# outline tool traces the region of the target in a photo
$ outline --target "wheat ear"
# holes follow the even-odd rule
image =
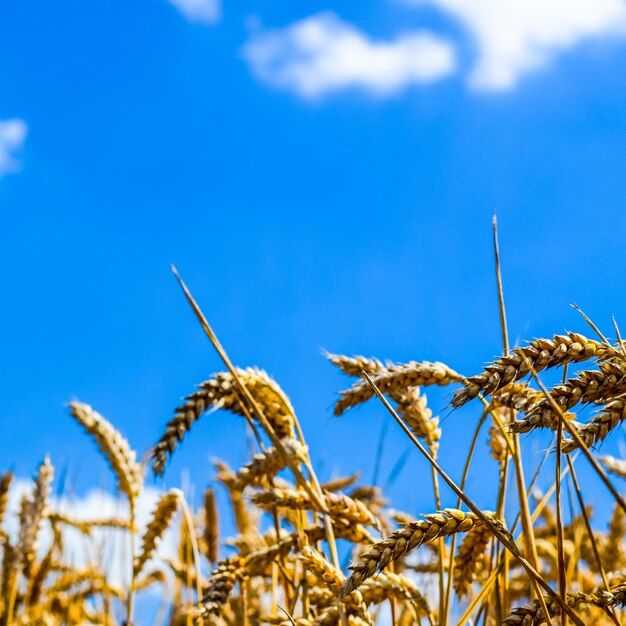
[[[219,517],[215,499],[215,493],[213,489],[207,488],[204,494],[204,524],[203,543],[205,555],[211,563],[217,562],[219,551]]]
[[[133,503],[140,492],[143,485],[143,472],[141,466],[136,460],[136,455],[125,438],[114,428],[112,424],[90,406],[79,402],[70,402],[70,411],[75,420],[80,424],[95,441],[101,453],[107,460],[117,479],[120,489]]]
[[[535,372],[561,365],[580,362],[594,358],[612,358],[620,356],[620,352],[610,345],[589,339],[581,334],[569,332],[565,335],[555,335],[553,339],[540,339],[530,342],[527,346],[515,348],[507,355],[502,357],[486,367],[483,373],[463,380],[463,387],[454,394],[452,405],[457,408],[474,398],[480,393],[488,395],[510,383],[517,381],[531,372],[531,365]]]
[[[626,395],[613,400],[604,406],[602,410],[585,424],[578,429],[578,434],[587,447],[593,447],[602,441],[616,428],[626,419]],[[579,446],[574,439],[568,439],[563,441],[562,450],[566,453],[571,452]]]
[[[526,432],[534,428],[550,428],[555,431],[559,421],[553,407],[555,402],[561,409],[563,413],[580,403],[585,404],[609,399],[622,394],[626,392],[626,364],[620,361],[609,361],[601,363],[598,370],[587,370],[579,372],[577,376],[568,380],[564,383],[553,387],[550,391],[550,398],[543,397],[526,410],[526,416],[522,422],[516,425],[517,432]]]
[[[442,537],[446,537],[459,532],[467,532],[476,524],[481,523],[474,514],[454,509],[447,509],[442,512],[425,516],[425,519],[411,522],[375,544],[366,552],[359,556],[359,561],[350,567],[353,572],[344,584],[340,593],[340,597],[347,595],[376,573],[386,568],[390,562],[397,560],[413,549],[424,543]]]
[[[51,490],[51,485],[54,474],[54,469],[47,456],[40,466],[34,482],[34,490],[31,497],[27,499],[22,509],[18,543],[18,562],[25,573],[29,571],[35,556],[38,535],[44,518],[47,513],[48,501]]]
[[[142,547],[141,551],[134,560],[134,574],[136,578],[142,570],[147,561],[151,558],[156,548],[158,542],[169,527],[174,517],[178,510],[180,502],[178,490],[173,490],[160,497],[151,519],[146,528],[142,541]]]
[[[476,524],[465,534],[459,546],[455,561],[453,573],[453,587],[458,596],[461,597],[469,594],[472,582],[474,581],[478,572],[483,555],[484,555],[492,535],[489,529],[483,524]],[[493,516],[493,513],[487,513]]]
[[[609,472],[623,479],[626,479],[626,461],[621,459],[617,459],[609,455],[605,456],[599,457],[600,460]]]
[[[389,365],[383,370],[372,375],[372,379],[381,392],[392,395],[403,392],[412,387],[436,385],[443,386],[463,380],[462,376],[443,363],[419,362],[414,361],[406,364]],[[334,409],[335,415],[340,416],[348,409],[368,401],[374,396],[374,391],[371,385],[366,381],[361,381],[354,384],[350,389],[341,392],[341,397],[337,402]]]
[[[151,451],[153,472],[158,475],[163,474],[168,457],[172,455],[178,445],[203,413],[212,408],[228,410],[238,415],[248,416],[247,404],[242,402],[237,384],[230,372],[219,372],[201,384],[199,390],[187,397],[185,403],[176,409],[174,417],[168,422],[164,433]],[[293,420],[294,410],[287,396],[277,383],[265,372],[257,368],[236,369],[236,373],[280,438],[293,436],[294,425]]]
[[[358,524],[377,526],[377,520],[369,509],[360,501],[340,493],[334,492],[323,493],[325,503],[331,517]],[[276,507],[291,509],[303,509],[316,510],[317,506],[304,490],[272,488],[254,494],[251,499],[255,505],[265,509],[270,510]]]
[[[10,472],[5,472],[0,479],[0,526],[2,526],[3,521],[7,506],[10,487],[13,479],[13,474]]]

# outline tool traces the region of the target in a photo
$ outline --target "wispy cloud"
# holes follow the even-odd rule
[[[626,33],[626,2],[621,0],[407,0],[413,4],[432,4],[458,19],[468,30],[475,41],[478,52],[478,58],[469,76],[470,85],[478,89],[500,90],[513,88],[524,73],[545,67],[559,54],[573,47],[584,39]]]
[[[28,130],[26,123],[20,119],[11,119],[7,120],[0,120],[0,178],[6,174],[20,170],[20,165],[16,158],[17,153],[21,150],[25,141]]]
[[[221,7],[220,0],[169,0],[171,4],[175,6],[185,17],[191,21],[207,24],[213,24],[220,20],[221,14]]]
[[[388,97],[413,84],[432,83],[452,73],[456,66],[453,48],[447,41],[425,31],[411,31],[388,41],[375,41],[354,26],[343,21],[333,12],[322,12],[278,30],[263,31],[253,36],[244,47],[243,53],[256,77],[273,86],[293,91],[302,97],[311,99],[349,88],[357,88],[380,97]]]

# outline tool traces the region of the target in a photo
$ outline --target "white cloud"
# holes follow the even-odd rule
[[[92,562],[98,563],[106,574],[110,582],[123,588],[128,586],[131,566],[129,537],[126,531],[108,528],[94,528],[87,537],[70,526],[64,526],[63,540],[64,554],[64,561],[78,568],[85,567]],[[93,489],[81,497],[73,497],[65,495],[50,497],[50,510],[61,513],[75,520],[86,520],[119,518],[128,519],[128,505],[126,501],[100,489]],[[23,494],[32,492],[33,482],[25,479],[16,479],[10,489],[5,530],[14,541],[18,533],[18,514]],[[136,514],[139,538],[141,537],[162,492],[150,487],[145,487],[136,503]],[[178,531],[173,526],[165,534],[156,551],[157,556],[177,560]],[[50,546],[51,534],[49,526],[46,522],[42,528],[38,542],[40,555]]]
[[[526,72],[544,67],[559,53],[571,48],[583,40],[594,37],[626,34],[626,2],[622,0],[407,0],[414,4],[430,4],[435,5],[459,19],[474,37],[478,50],[478,59],[470,75],[470,85],[482,89],[508,89],[515,86],[519,78]]]
[[[6,174],[14,172],[19,170],[19,164],[15,157],[17,152],[21,149],[25,141],[28,130],[26,123],[20,119],[11,119],[7,120],[0,120],[0,178]]]
[[[343,21],[333,12],[323,12],[292,24],[283,29],[262,32],[253,36],[244,47],[243,53],[256,77],[274,86],[294,91],[304,98],[314,98],[348,88],[358,88],[379,96],[390,96],[413,84],[431,83],[452,73],[455,68],[454,51],[448,42],[424,31],[412,31],[389,41],[374,41],[350,24]]]
[[[207,24],[212,24],[218,21],[221,16],[221,9],[220,0],[169,0],[185,17],[191,21]]]

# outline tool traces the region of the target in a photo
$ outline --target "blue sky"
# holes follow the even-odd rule
[[[512,340],[587,328],[569,304],[575,300],[609,333],[611,313],[623,321],[626,208],[626,2],[618,0],[530,2],[485,0],[380,1],[375,3],[259,2],[219,6],[212,0],[73,2],[62,0],[53,4],[22,2],[4,6],[0,23],[0,244],[5,272],[0,341],[2,382],[0,464],[28,476],[46,451],[78,490],[111,482],[91,445],[67,415],[66,400],[87,401],[119,426],[141,453],[156,440],[180,399],[221,366],[187,307],[168,267],[176,263],[236,364],[263,366],[282,384],[297,408],[321,476],[361,469],[369,480],[384,413],[375,403],[335,421],[331,416],[336,393],[349,384],[320,357],[320,348],[400,360],[443,360],[463,373],[474,373],[501,351],[491,244],[491,216],[497,208]],[[243,426],[238,418],[217,414],[198,424],[170,467],[166,483],[178,485],[185,470],[200,489],[211,477],[210,457],[222,456],[237,464],[247,455]],[[479,410],[474,404],[450,414],[447,391],[428,393],[433,410],[445,416],[441,459],[455,476]],[[406,508],[428,511],[431,497],[409,487],[428,473],[423,462],[412,454],[391,494]],[[391,424],[385,443],[383,479],[409,445]],[[474,477],[469,489],[486,504],[490,475]],[[539,437],[530,445],[528,461],[535,459],[546,442]],[[614,452],[620,442],[616,435],[605,448]]]

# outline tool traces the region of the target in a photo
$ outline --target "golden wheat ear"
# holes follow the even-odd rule
[[[90,406],[73,400],[69,405],[71,415],[86,431],[94,440],[99,450],[107,461],[117,479],[120,491],[126,495],[133,503],[143,488],[143,469],[136,459],[136,454],[128,442],[112,424]]]
[[[164,433],[152,449],[150,456],[154,473],[161,476],[164,472],[167,461],[195,423],[207,411],[221,409],[246,417],[251,414],[243,401],[235,380],[231,372],[219,372],[200,384],[200,388],[186,398],[185,403],[175,409],[175,415],[167,424]],[[255,367],[243,368],[235,368],[236,373],[276,433],[279,438],[292,438],[294,433],[294,410],[288,398],[277,382],[264,371]]]
[[[372,374],[371,378],[378,389],[396,400],[403,396],[410,389],[423,386],[444,386],[464,380],[462,376],[445,364],[440,362],[423,362],[413,361],[405,364],[390,364]],[[349,409],[368,401],[376,394],[367,380],[363,380],[354,384],[350,389],[340,392],[341,397],[336,403],[334,410],[335,415],[339,416]],[[365,370],[361,370],[361,376],[370,374]]]
[[[362,372],[364,371],[371,375],[375,375],[385,369],[385,364],[376,358],[358,355],[350,357],[345,355],[335,354],[324,351],[321,353],[328,361],[347,375],[354,377],[362,377]]]
[[[8,502],[9,492],[13,478],[12,472],[5,472],[0,479],[0,528],[4,520],[5,515]]]
[[[34,561],[38,537],[44,518],[47,514],[48,502],[51,491],[51,485],[54,475],[54,469],[47,456],[39,467],[34,483],[34,489],[32,495],[22,502],[22,508],[20,514],[20,526],[18,542],[18,564],[27,576]]]
[[[204,521],[202,540],[203,551],[209,562],[213,563],[217,562],[219,555],[219,511],[216,503],[215,492],[213,488],[206,488],[203,499]]]
[[[141,573],[145,565],[153,555],[157,545],[171,524],[179,508],[180,502],[180,492],[177,490],[172,490],[161,497],[158,502],[151,519],[146,528],[142,541],[142,548],[140,552],[134,560],[133,567],[135,578]]]
[[[455,393],[452,402],[453,407],[458,408],[477,396],[481,393],[489,395],[509,384],[517,381],[531,373],[531,369],[536,373],[545,369],[595,359],[621,358],[622,354],[620,350],[606,343],[590,339],[579,333],[569,332],[565,335],[556,335],[551,339],[539,339],[529,342],[526,346],[513,349],[507,354],[486,367],[484,373],[464,379],[462,388]]]
[[[425,516],[425,519],[411,522],[375,544],[366,552],[360,555],[358,562],[350,566],[352,573],[343,585],[339,595],[343,597],[359,587],[365,581],[386,568],[390,563],[399,559],[408,552],[425,543],[430,542],[439,538],[469,531],[474,525],[483,523],[472,513],[467,513],[454,509],[446,509],[445,511]]]

